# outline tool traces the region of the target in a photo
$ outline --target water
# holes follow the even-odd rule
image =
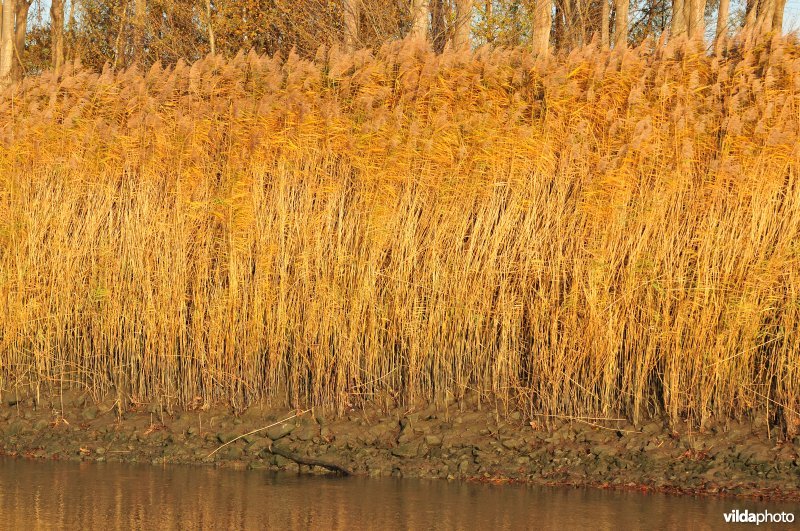
[[[735,508],[756,511],[792,511],[800,520],[800,504],[708,499],[585,489],[547,489],[515,485],[496,486],[458,482],[295,476],[252,471],[216,469],[202,467],[46,462],[0,459],[0,526],[4,529],[282,529],[421,529],[590,529],[594,531],[641,529],[718,529],[732,526],[724,524],[723,513]],[[800,529],[800,523],[781,527],[761,525],[757,529]],[[733,529],[744,529],[750,526],[738,524]]]

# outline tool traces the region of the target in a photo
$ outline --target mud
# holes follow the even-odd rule
[[[769,499],[800,499],[800,437],[789,441],[763,423],[711,422],[700,432],[687,427],[670,427],[658,418],[636,425],[623,421],[587,421],[526,418],[521,412],[505,412],[468,400],[445,407],[399,407],[388,410],[368,407],[333,416],[314,411],[301,412],[284,408],[256,407],[237,413],[225,408],[166,411],[158,405],[129,406],[123,409],[111,398],[97,402],[76,391],[49,397],[30,395],[4,395],[0,407],[0,454],[22,458],[174,464],[198,464],[223,467],[297,471],[301,473],[337,473],[330,468],[301,465],[283,455],[303,456],[310,461],[321,461],[357,475],[567,485]]]

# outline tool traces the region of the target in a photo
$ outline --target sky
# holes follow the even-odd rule
[[[784,31],[786,32],[794,30],[800,30],[800,0],[788,0],[786,6],[784,14]]]

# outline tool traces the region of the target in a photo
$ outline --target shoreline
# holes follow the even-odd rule
[[[710,423],[705,432],[668,430],[661,420],[650,420],[635,426],[625,421],[599,426],[573,420],[553,422],[548,429],[535,429],[518,410],[504,417],[488,407],[468,401],[445,407],[394,408],[387,411],[371,407],[348,411],[343,417],[262,406],[253,407],[238,415],[223,407],[165,412],[157,406],[141,406],[120,412],[111,398],[96,403],[84,394],[69,390],[62,397],[4,396],[0,408],[0,455],[26,458],[164,464],[193,464],[307,473],[331,473],[331,469],[300,464],[285,456],[329,464],[358,476],[418,478],[583,487],[772,500],[800,500],[800,437],[787,441],[745,422]]]

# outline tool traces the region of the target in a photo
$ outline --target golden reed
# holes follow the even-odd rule
[[[377,397],[431,401],[473,390],[488,399],[541,414],[646,417],[655,412],[697,423],[762,411],[794,432],[800,417],[800,46],[792,38],[718,59],[689,48],[602,53],[587,47],[564,57],[538,60],[522,49],[438,54],[401,42],[350,55],[322,49],[312,61],[241,54],[230,61],[212,56],[193,65],[94,74],[78,67],[29,79],[4,91],[0,112],[0,389],[34,385],[84,387],[95,394],[116,393],[125,400],[187,404],[227,401],[237,408],[262,399],[297,405],[344,405]]]

